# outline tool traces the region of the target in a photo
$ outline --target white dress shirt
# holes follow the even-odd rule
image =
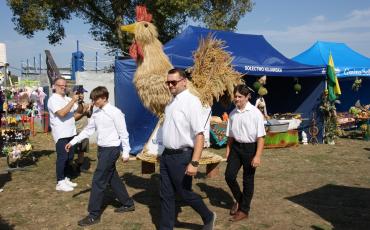
[[[264,118],[260,110],[259,110],[248,101],[243,111],[236,108],[230,113],[227,127],[226,136],[234,138],[237,142],[242,143],[253,143],[257,141],[257,138],[265,136],[266,134],[264,126]]]
[[[121,145],[122,147],[122,157],[127,158],[129,157],[130,148],[129,141],[129,135],[126,128],[125,118],[123,113],[116,107],[108,103],[101,109],[97,108],[93,113],[91,117],[88,122],[88,125],[83,129],[79,135],[73,138],[69,143],[73,145],[80,142],[84,139],[89,137],[97,130],[97,142],[98,146],[105,147],[113,147]]]
[[[78,106],[76,104],[72,107],[71,111],[68,112],[66,116],[62,117],[56,116],[56,112],[62,109],[72,100],[70,97],[64,96],[64,97],[58,94],[54,93],[49,99],[47,105],[49,111],[50,117],[50,125],[52,130],[52,134],[55,144],[59,139],[64,138],[72,137],[76,135],[76,129],[75,124],[74,113]]]
[[[165,119],[163,125],[163,144],[165,148],[174,149],[178,149],[188,147],[194,147],[195,139],[196,135],[205,131],[205,127],[207,122],[207,118],[203,110],[202,104],[198,98],[189,92],[189,90],[185,90],[174,97],[172,101],[166,106],[165,113]]]

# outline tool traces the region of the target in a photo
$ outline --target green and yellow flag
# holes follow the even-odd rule
[[[327,85],[329,100],[332,101],[336,100],[338,95],[341,95],[341,90],[339,84],[338,79],[335,72],[334,63],[332,56],[332,55],[330,52],[329,59],[327,69]]]

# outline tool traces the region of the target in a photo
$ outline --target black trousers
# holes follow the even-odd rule
[[[250,206],[254,191],[254,177],[256,169],[251,166],[251,162],[256,153],[257,143],[239,143],[234,141],[231,147],[230,153],[227,160],[227,165],[225,173],[225,179],[232,193],[235,200],[239,203],[239,207],[242,212],[248,213],[250,209]],[[239,171],[242,166],[243,168],[243,191],[241,191],[240,187],[236,179]]]
[[[93,176],[92,185],[88,208],[89,215],[94,218],[100,217],[101,213],[101,209],[103,201],[104,192],[108,184],[110,184],[113,191],[117,197],[120,202],[124,205],[130,206],[134,204],[132,199],[129,196],[126,188],[119,176],[115,165],[117,160],[120,156],[120,146],[116,147],[98,147],[98,163],[95,171]]]
[[[66,152],[65,147],[73,138],[74,137],[70,137],[66,138],[61,138],[57,140],[56,147],[57,158],[56,161],[56,172],[57,182],[66,178],[64,177],[71,177],[72,175],[72,171],[73,171],[70,165],[69,166],[69,162],[73,160],[74,152],[74,148],[70,148],[69,152]]]
[[[165,149],[160,161],[160,188],[161,210],[160,230],[173,230],[176,216],[175,211],[175,193],[179,194],[184,202],[192,207],[201,217],[204,223],[207,223],[212,220],[213,213],[209,210],[199,195],[195,193],[191,190],[192,177],[185,174],[186,168],[191,161],[193,149],[189,149],[185,151],[173,151]]]

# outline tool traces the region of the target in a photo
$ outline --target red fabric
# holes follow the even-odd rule
[[[144,21],[151,22],[152,18],[152,15],[151,14],[147,12],[147,10],[145,6],[137,6],[136,9],[136,21],[141,22],[139,21]]]

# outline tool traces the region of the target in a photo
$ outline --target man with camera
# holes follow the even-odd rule
[[[52,131],[52,135],[56,145],[57,160],[56,161],[56,173],[57,181],[56,190],[66,192],[73,191],[73,188],[77,186],[77,184],[70,181],[70,177],[72,173],[72,170],[69,164],[69,161],[73,160],[73,149],[66,151],[64,147],[76,134],[76,130],[75,121],[82,117],[85,112],[82,103],[78,103],[79,101],[83,101],[83,94],[76,92],[75,91],[71,98],[66,95],[67,82],[63,77],[59,77],[54,80],[53,88],[54,92],[48,101],[48,108],[50,116],[50,124]]]

